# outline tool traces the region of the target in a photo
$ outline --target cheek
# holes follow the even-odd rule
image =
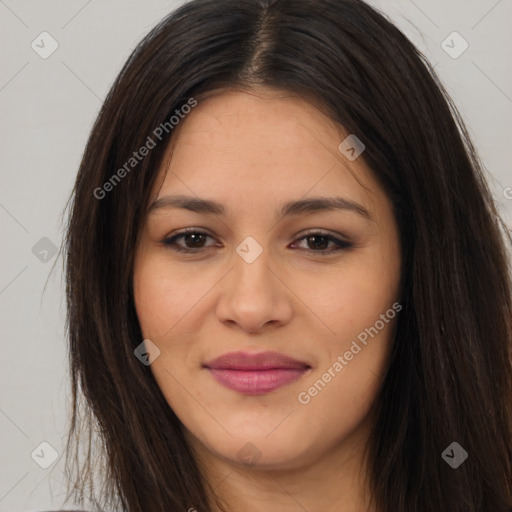
[[[172,290],[169,291],[165,277],[159,275],[156,268],[149,263],[145,258],[135,264],[134,277],[134,298],[135,306],[139,322],[144,338],[158,338],[165,327],[166,323],[170,323],[169,314],[174,310],[172,298]],[[171,323],[167,328],[169,329],[172,325]]]
[[[381,289],[377,292],[375,282],[354,279],[345,279],[343,288],[337,294],[338,302],[324,311],[326,322],[336,335],[323,337],[322,347],[324,356],[315,373],[300,390],[303,394],[298,397],[301,404],[306,404],[310,417],[322,417],[329,416],[329,421],[324,423],[325,435],[344,436],[358,427],[368,413],[375,398],[384,375],[393,341],[395,323],[397,314],[392,306],[396,298],[394,288]],[[387,321],[382,320],[383,314]]]
[[[317,370],[321,380],[329,383],[317,402],[317,407],[328,406],[330,400],[339,401],[341,392],[343,405],[361,412],[367,409],[377,390],[381,377],[385,370],[390,348],[392,344],[397,313],[392,304],[398,301],[400,272],[399,252],[390,251],[386,254],[375,251],[364,256],[360,254],[344,267],[333,272],[324,282],[324,287],[316,287],[312,297],[311,308],[321,318],[335,335],[323,337],[323,347],[328,355]],[[344,359],[340,364],[339,355]],[[318,386],[323,389],[321,381]],[[344,368],[339,370],[341,364]]]
[[[168,261],[163,258],[148,255],[137,260],[134,269],[134,298],[137,314],[143,335],[149,338],[160,339],[172,330],[193,308],[208,287],[208,277],[201,279],[191,279],[190,270],[182,272],[177,268],[170,269]]]
[[[367,263],[361,257],[360,261],[328,274],[312,287],[311,283],[307,294],[309,307],[342,339],[355,335],[363,329],[372,325],[387,311],[398,298],[400,270],[396,262],[381,265]]]

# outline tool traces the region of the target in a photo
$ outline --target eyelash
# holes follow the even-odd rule
[[[329,242],[333,242],[338,246],[334,248],[324,250],[302,249],[298,249],[308,252],[321,255],[332,254],[332,253],[351,248],[353,244],[339,239],[329,234],[317,231],[311,231],[296,240],[299,242],[310,237],[316,236],[327,239]],[[189,228],[163,240],[162,243],[166,246],[177,252],[192,254],[196,254],[207,247],[194,248],[185,248],[176,244],[177,240],[191,234],[195,234],[214,238],[209,234],[193,228]]]

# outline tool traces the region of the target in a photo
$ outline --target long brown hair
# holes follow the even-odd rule
[[[157,141],[153,132],[193,98],[221,87],[249,88],[260,85],[303,95],[365,143],[364,158],[392,199],[403,249],[402,303],[390,363],[374,406],[374,429],[368,445],[373,496],[379,512],[498,512],[512,508],[512,283],[505,242],[511,242],[485,183],[483,167],[459,115],[428,61],[391,22],[361,0],[193,0],[169,15],[138,45],[117,77],[89,136],[72,197],[66,243],[69,356],[73,400],[67,450],[70,493],[80,505],[87,497],[96,507],[119,508],[127,512],[209,511],[212,496],[182,432],[182,425],[166,402],[149,369],[133,355],[142,338],[134,306],[131,281],[135,247],[156,175],[173,132],[169,126]],[[468,453],[468,459],[455,470],[440,455],[454,441]],[[156,145],[130,168],[125,167],[135,151],[147,143],[150,136]]]

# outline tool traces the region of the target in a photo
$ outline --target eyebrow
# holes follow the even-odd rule
[[[340,197],[312,197],[312,198],[290,201],[284,204],[278,213],[280,217],[284,217],[296,215],[327,211],[342,210],[355,213],[370,221],[374,220],[366,208],[356,202]],[[203,214],[224,215],[226,211],[224,207],[221,203],[214,201],[191,196],[179,195],[164,196],[154,201],[150,206],[148,212],[151,213],[161,209],[172,208],[179,208],[194,212]]]

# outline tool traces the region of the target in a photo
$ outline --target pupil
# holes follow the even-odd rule
[[[192,244],[187,243],[188,246],[192,245],[193,247],[200,246],[201,242],[205,241],[200,239],[205,237],[204,236],[196,233],[193,234],[191,234],[187,235],[187,242],[191,240],[192,238]]]
[[[308,243],[312,241],[312,245],[313,245],[318,249],[327,249],[328,241],[326,237],[322,236],[311,236],[309,237],[308,238]],[[321,240],[322,241],[324,242],[322,244]]]

